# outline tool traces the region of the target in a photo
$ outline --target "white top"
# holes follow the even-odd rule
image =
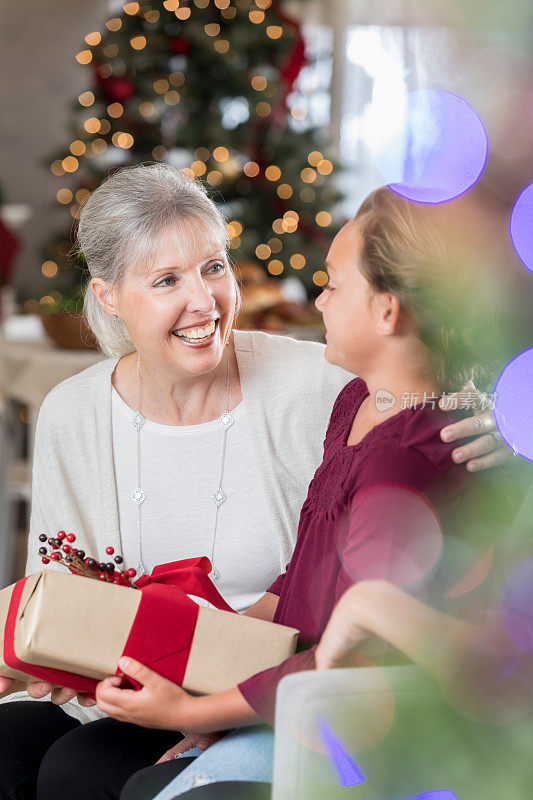
[[[203,556],[211,557],[216,507],[212,495],[218,487],[222,459],[223,429],[218,419],[203,424],[183,426],[169,426],[146,420],[140,432],[141,458],[141,485],[147,496],[141,507],[143,559],[148,571],[166,561]],[[214,562],[220,574],[215,585],[224,598],[236,611],[243,612],[256,602],[279,575],[278,532],[267,504],[256,454],[253,448],[248,414],[244,400],[230,412],[235,423],[228,429],[223,485],[227,500],[219,507]],[[112,395],[113,455],[124,563],[129,567],[137,567],[139,555],[138,536],[138,509],[131,497],[137,485],[137,433],[131,421],[134,412],[113,387]]]
[[[324,357],[324,345],[256,332],[235,330],[234,341],[242,394],[249,415],[251,434],[267,504],[278,535],[279,572],[283,572],[295,546],[299,516],[311,479],[322,458],[323,442],[334,401],[345,384],[355,376],[327,363]],[[40,532],[49,535],[62,529],[77,533],[77,545],[93,556],[104,558],[106,546],[113,546],[118,554],[123,551],[113,459],[112,434],[112,374],[119,359],[111,358],[100,362],[58,384],[45,398],[37,419],[32,476],[32,501],[26,574],[32,574],[43,568],[38,552]],[[74,700],[61,708],[84,723],[107,715],[95,708],[83,708]],[[24,692],[18,692],[0,701],[21,700],[36,702]],[[171,561],[175,551],[167,553],[163,561]],[[145,549],[149,552],[154,542],[147,541]],[[63,569],[50,563],[47,568]]]

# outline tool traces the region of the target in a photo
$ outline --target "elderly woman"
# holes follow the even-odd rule
[[[309,483],[321,457],[326,426],[336,396],[352,376],[324,360],[322,345],[233,329],[240,295],[228,261],[224,220],[201,186],[168,165],[151,165],[121,170],[110,177],[94,192],[82,211],[78,239],[91,275],[85,303],[88,321],[108,359],[57,386],[45,399],[39,416],[35,445],[32,512],[29,536],[27,574],[43,568],[38,555],[39,535],[52,535],[61,529],[76,532],[78,547],[101,559],[109,546],[140,574],[165,561],[207,554],[214,565],[211,576],[228,603],[245,614],[289,561],[295,542],[298,517]],[[130,775],[152,764],[177,743],[181,734],[117,722],[66,689],[56,689],[36,682],[25,692],[7,696],[0,708],[0,789],[7,798],[116,798]],[[461,448],[459,462],[494,451],[470,464],[479,469],[505,459],[493,436],[483,436]],[[448,442],[495,427],[487,415],[457,423],[442,432]],[[0,692],[10,683],[0,678]],[[253,611],[262,616],[261,603]]]

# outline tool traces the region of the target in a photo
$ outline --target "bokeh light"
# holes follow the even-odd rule
[[[326,719],[319,716],[318,723],[321,737],[331,761],[338,775],[338,783],[342,786],[351,786],[361,784],[366,780],[366,776],[357,764],[340,739],[335,735]]]
[[[520,195],[513,208],[510,221],[510,233],[513,244],[516,251],[521,260],[528,269],[533,271],[533,183],[531,183]]]
[[[392,119],[375,152],[376,163],[385,181],[393,191],[413,201],[433,204],[450,200],[464,193],[477,182],[485,166],[488,150],[488,141],[482,122],[476,113],[464,99],[447,91],[423,89],[408,93],[403,108],[403,113]]]
[[[413,586],[431,574],[438,561],[442,548],[443,541],[441,525],[435,510],[424,496],[411,488],[396,485],[376,484],[357,493],[351,506],[341,518],[336,532],[339,554],[345,569],[354,581],[378,579],[386,579],[400,586]],[[376,519],[376,524],[371,535],[359,536],[357,529],[360,519]]]
[[[499,611],[502,624],[513,643],[519,651],[533,654],[533,559],[528,559],[514,569],[507,581],[500,595],[499,604]]]
[[[533,406],[532,394],[533,390],[533,347],[520,353],[505,367],[498,380],[495,387],[494,414],[498,428],[504,440],[514,452],[533,462],[533,426],[531,422]]]
[[[422,792],[404,799],[405,800],[458,800],[457,796],[452,790],[446,789],[441,789],[439,790],[433,790]]]

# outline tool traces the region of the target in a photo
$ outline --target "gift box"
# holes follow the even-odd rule
[[[118,672],[117,664],[122,655],[130,656],[194,694],[211,694],[231,688],[255,673],[279,664],[295,652],[298,634],[295,629],[237,614],[225,602],[208,577],[211,565],[206,557],[157,566],[150,576],[143,576],[135,582],[138,590],[47,569],[26,578],[0,592],[0,675],[17,678],[26,675],[92,694],[98,681]],[[205,607],[193,601],[189,595],[203,598],[217,608]],[[124,683],[139,688],[131,679],[124,678]]]

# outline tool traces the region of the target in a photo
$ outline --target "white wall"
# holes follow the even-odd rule
[[[19,256],[15,281],[17,285],[31,287],[34,297],[40,297],[47,282],[40,273],[40,248],[53,230],[61,229],[66,213],[56,205],[54,182],[46,164],[50,153],[57,147],[64,146],[68,139],[66,123],[70,102],[85,88],[87,69],[78,65],[74,57],[82,48],[84,35],[100,28],[107,17],[108,0],[0,0],[0,94],[2,98],[0,121],[0,180],[6,200],[13,203],[31,203],[34,215],[22,228],[23,249]]]

